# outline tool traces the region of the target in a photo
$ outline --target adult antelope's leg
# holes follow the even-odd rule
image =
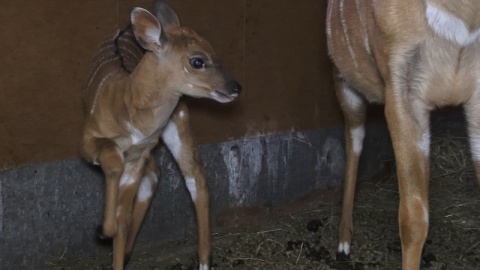
[[[429,127],[429,111],[422,102],[409,99],[407,89],[400,89],[401,85],[397,82],[396,88],[386,86],[386,102],[385,106],[386,116],[395,154],[400,197],[399,216],[399,224],[402,247],[402,269],[419,269],[422,249],[427,236],[429,219],[428,208],[428,190],[430,134]]]
[[[162,137],[165,143],[170,150],[178,165],[185,179],[186,185],[189,191],[195,206],[196,212],[198,231],[198,252],[200,265],[199,269],[204,270],[209,268],[210,246],[209,211],[209,198],[207,185],[203,170],[198,159],[197,154],[194,150],[193,140],[189,124],[188,111],[185,105],[181,103],[176,109],[170,121],[164,131]]]
[[[125,163],[124,171],[120,179],[117,205],[116,212],[118,231],[117,235],[114,237],[113,258],[113,270],[119,270],[123,269],[125,261],[126,243],[127,237],[130,229],[132,218],[132,213],[133,203],[136,196],[140,181],[140,179],[144,171],[145,161],[148,156],[144,154],[144,156],[140,156],[133,159],[130,157]]]
[[[127,239],[126,248],[126,260],[128,260],[134,245],[136,237],[149,207],[152,201],[157,189],[158,185],[158,179],[160,175],[160,170],[156,164],[153,156],[150,156],[146,164],[146,166],[141,179],[135,200],[132,215],[132,220]]]
[[[476,175],[478,185],[480,185],[480,104],[479,100],[480,98],[478,95],[474,95],[470,100],[465,106],[465,112],[467,120],[468,126],[468,132],[472,157],[474,164]]]
[[[338,252],[342,254],[349,255],[350,251],[351,243],[353,232],[353,223],[352,219],[353,205],[356,183],[359,158],[362,150],[365,131],[364,127],[366,111],[366,101],[353,89],[345,82],[337,77],[336,82],[336,90],[340,105],[344,115],[346,125],[345,130],[346,153],[347,159],[345,180],[342,210],[342,215],[339,230],[339,243]]]

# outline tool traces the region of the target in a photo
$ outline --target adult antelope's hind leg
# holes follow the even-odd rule
[[[134,246],[135,240],[147,212],[155,194],[158,186],[158,179],[160,175],[160,170],[156,164],[153,156],[150,156],[146,164],[138,189],[133,208],[131,225],[128,234],[126,246],[126,262],[128,262],[130,256]]]
[[[342,215],[339,230],[339,245],[338,250],[339,254],[349,256],[353,232],[353,207],[359,159],[363,146],[363,141],[365,134],[365,127],[364,127],[366,111],[366,101],[357,91],[353,89],[345,82],[337,78],[335,83],[337,95],[340,105],[344,115],[346,127],[345,128],[346,155],[347,159],[345,181],[342,208]]]
[[[472,157],[474,164],[477,182],[480,187],[480,104],[479,100],[480,98],[475,94],[465,106],[465,112],[467,120],[468,126],[468,132]]]
[[[387,121],[393,145],[395,155],[400,197],[399,216],[399,225],[402,248],[402,270],[419,269],[423,246],[427,236],[429,220],[428,199],[429,156],[430,142],[429,119],[429,111],[422,102],[409,99],[407,93],[408,89],[399,89],[399,84],[396,89],[387,87],[385,108]]]
[[[174,157],[185,179],[186,185],[195,206],[197,220],[198,238],[198,243],[199,269],[204,270],[209,269],[210,245],[209,212],[209,199],[207,183],[204,174],[203,169],[200,165],[197,155],[194,148],[192,135],[189,124],[188,110],[184,104],[180,103],[177,107],[170,121],[162,134],[162,138]]]

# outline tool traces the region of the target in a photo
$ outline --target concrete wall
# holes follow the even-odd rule
[[[102,174],[98,169],[78,159],[67,160],[33,165],[28,167],[0,172],[0,217],[0,269],[48,269],[48,258],[70,257],[94,254],[103,248],[95,242],[94,228],[103,220],[104,182]],[[217,225],[218,214],[234,207],[265,205],[272,207],[297,199],[317,189],[326,189],[342,185],[344,172],[344,145],[342,128],[328,128],[321,130],[252,137],[212,144],[202,145],[199,149],[207,174],[211,197],[211,217],[213,228]],[[161,150],[155,154],[162,171],[159,189],[140,234],[137,245],[170,239],[196,238],[193,205],[177,168],[168,152]],[[393,159],[386,125],[374,124],[368,126],[365,147],[376,151],[366,151],[361,160],[360,179],[367,178],[378,172],[386,160]]]

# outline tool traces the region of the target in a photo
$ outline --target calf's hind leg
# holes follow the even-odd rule
[[[105,176],[106,189],[105,194],[105,205],[103,225],[99,227],[98,233],[101,238],[107,237],[110,238],[116,236],[118,227],[115,214],[116,210],[117,202],[119,181],[124,169],[124,159],[117,146],[112,140],[101,138],[88,138],[84,140],[83,150],[82,148],[84,157],[88,160],[99,163]]]
[[[141,177],[133,208],[131,224],[128,234],[126,245],[126,256],[125,263],[128,263],[135,241],[141,226],[151,203],[157,190],[158,186],[158,180],[160,176],[160,170],[156,164],[153,156],[150,156],[146,164],[142,177]]]
[[[116,212],[118,231],[117,235],[114,237],[113,258],[113,267],[115,270],[119,270],[123,269],[125,261],[126,243],[129,231],[132,224],[132,213],[134,201],[138,190],[141,178],[143,174],[145,163],[149,155],[148,153],[144,153],[135,158],[131,157],[126,161],[124,171],[120,179],[118,196]]]

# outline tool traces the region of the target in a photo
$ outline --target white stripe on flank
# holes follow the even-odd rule
[[[114,56],[115,54],[115,49],[114,51],[115,45],[112,40],[112,43],[109,43],[109,44],[98,49],[95,60],[93,64],[93,66],[100,64],[100,62],[111,56]],[[104,53],[105,49],[106,50],[109,49],[108,51]]]
[[[97,89],[92,106],[91,111],[90,109],[90,114],[93,114],[95,110],[96,105],[98,97],[102,91],[103,90],[102,86],[107,79],[114,75],[119,73],[119,71],[114,71],[105,76],[101,81]]]
[[[95,77],[95,76],[102,66],[113,61],[119,60],[120,58],[120,56],[116,55],[116,56],[103,62],[102,62],[97,66],[95,70],[90,77],[89,83],[87,85],[87,89],[89,88],[92,82]]]
[[[120,36],[120,40],[123,42],[129,43],[132,47],[136,49],[138,55],[143,55],[143,51],[140,48],[138,44],[133,41],[133,40],[129,38],[125,38],[126,35],[125,35],[121,37]]]
[[[469,30],[465,22],[454,15],[440,9],[436,7],[427,1],[426,15],[429,26],[439,35],[462,46],[467,46],[477,41],[480,36],[480,29],[479,29],[472,33]]]
[[[364,43],[365,49],[369,55],[371,55],[371,51],[369,45],[368,34],[368,30],[365,16],[363,15],[366,15],[361,12],[360,11],[360,5],[359,0],[355,0],[357,13],[359,17],[361,25],[362,31],[363,37],[364,35]]]
[[[334,0],[330,0],[330,2],[328,6],[327,20],[326,25],[327,23],[327,34],[328,38],[331,38],[332,34],[331,29],[331,22],[333,10],[333,3],[335,2]]]
[[[351,44],[350,38],[348,34],[347,24],[344,12],[344,0],[341,0],[340,3],[340,12],[342,27],[344,34],[345,40],[347,44],[349,52],[352,58],[355,68],[358,68],[358,63],[356,59],[356,56]]]
[[[130,54],[131,58],[132,58],[136,61],[139,62],[141,59],[137,57],[139,55],[134,53],[134,52],[127,48],[121,47],[121,50],[125,52],[128,52]]]

